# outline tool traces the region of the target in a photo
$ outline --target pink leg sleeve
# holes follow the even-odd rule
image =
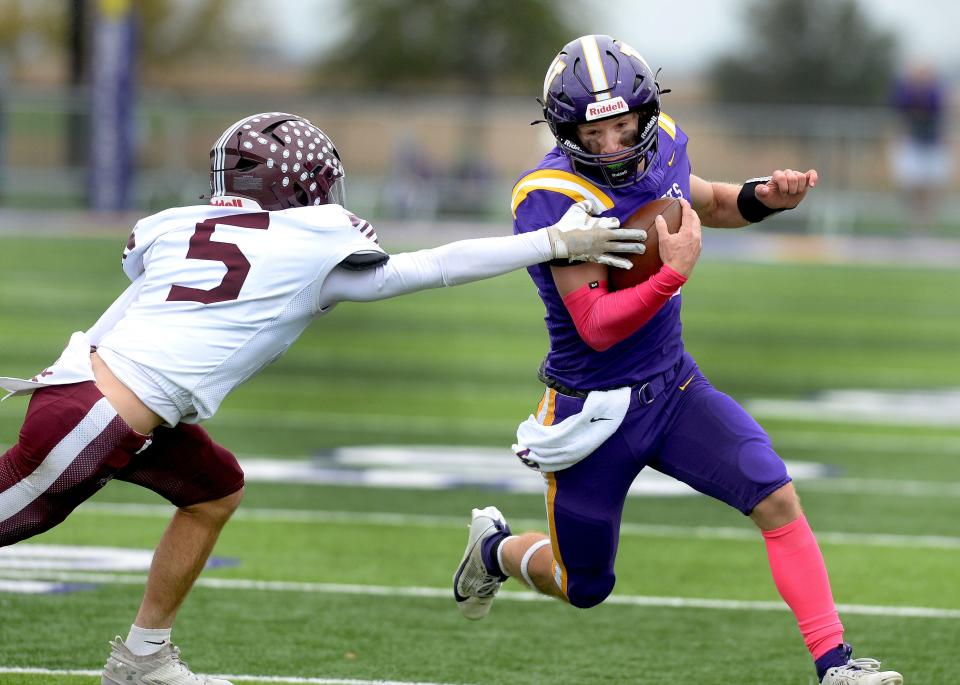
[[[833,598],[825,563],[821,551],[805,516],[801,515],[798,519],[782,527],[768,531],[762,531],[774,580],[779,592],[796,617],[806,645],[815,660],[843,641],[843,630]]]

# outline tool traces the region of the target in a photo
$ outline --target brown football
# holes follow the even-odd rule
[[[608,284],[609,290],[618,290],[637,285],[646,281],[662,267],[658,246],[658,235],[654,224],[656,216],[663,215],[666,222],[669,234],[678,233],[681,224],[682,212],[679,200],[675,198],[661,198],[649,202],[641,206],[621,225],[626,228],[641,228],[647,231],[646,252],[641,255],[636,254],[626,255],[635,265],[629,270],[615,267],[608,267],[609,280]]]

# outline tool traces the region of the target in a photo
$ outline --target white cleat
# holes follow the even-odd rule
[[[821,681],[821,685],[902,685],[903,679],[901,674],[893,671],[880,671],[880,662],[870,658],[857,658],[848,660],[846,665],[828,669]]]
[[[467,545],[460,563],[453,577],[454,597],[462,614],[469,620],[478,620],[483,618],[490,612],[491,604],[505,577],[490,574],[482,559],[482,542],[491,536],[500,533],[510,534],[510,530],[501,512],[492,505],[483,509],[473,509]]]
[[[111,652],[102,674],[101,685],[233,685],[228,681],[214,678],[193,673],[181,659],[179,648],[168,642],[156,653],[145,656],[135,656],[126,646],[118,635],[111,643]]]

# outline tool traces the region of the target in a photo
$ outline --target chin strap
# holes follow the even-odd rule
[[[667,94],[672,92],[672,89],[667,89],[661,88],[658,80],[660,72],[662,71],[662,67],[657,69],[654,75],[654,82],[658,92],[658,95],[662,95]]]

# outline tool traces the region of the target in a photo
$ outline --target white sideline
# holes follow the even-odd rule
[[[452,592],[449,588],[388,586],[370,585],[253,580],[247,579],[201,578],[196,581],[196,586],[214,589],[314,593],[341,595],[358,595],[392,597],[405,597],[452,600]],[[785,603],[778,601],[760,601],[630,595],[612,595],[605,600],[605,604],[657,607],[750,611],[790,611]],[[886,617],[960,620],[960,609],[923,607],[838,604],[837,607],[842,614]],[[140,585],[146,581],[146,575],[72,572],[0,570],[0,578],[50,579],[65,582],[79,582],[113,584]],[[498,594],[498,601],[555,602],[554,598],[532,592],[505,591]]]
[[[337,523],[404,527],[449,528],[463,528],[466,520],[461,517],[388,513],[309,510],[241,507],[233,516],[233,520],[270,521],[288,523]],[[821,544],[854,545],[901,548],[960,549],[960,537],[932,535],[913,535],[816,531],[817,539]],[[759,535],[750,523],[740,527],[686,526],[663,524],[624,523],[621,527],[621,535],[684,539],[710,539],[756,541]],[[154,518],[168,518],[174,510],[173,506],[129,503],[108,503],[86,502],[74,511],[74,515],[85,514]],[[546,525],[542,519],[510,519],[514,528],[538,529]]]
[[[240,682],[261,682],[294,685],[453,685],[451,684],[405,681],[366,680],[310,677],[241,675],[233,674],[210,674],[212,677]],[[69,669],[63,670],[36,668],[25,668],[0,666],[0,674],[11,674],[96,677],[101,675],[101,670],[85,670]]]

